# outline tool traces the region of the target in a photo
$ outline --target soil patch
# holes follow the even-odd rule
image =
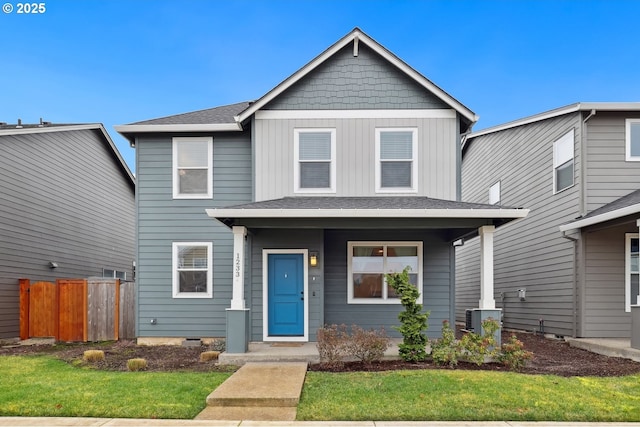
[[[194,371],[198,372],[221,371],[228,371],[233,368],[217,365],[215,361],[200,362],[200,354],[210,348],[206,346],[187,347],[177,346],[139,346],[131,341],[114,342],[21,346],[10,346],[0,347],[0,355],[50,354],[75,366],[89,366],[95,369],[118,371],[127,371],[127,359],[144,358],[148,363],[148,371]],[[503,342],[507,341],[510,335],[515,334],[524,344],[524,348],[534,353],[534,357],[521,372],[531,374],[552,374],[562,376],[620,376],[640,373],[640,363],[628,359],[609,357],[570,347],[564,340],[552,339],[530,333],[515,333],[504,331]],[[316,371],[378,371],[404,369],[453,369],[448,367],[439,367],[430,362],[420,363],[408,363],[398,360],[363,365],[358,362],[348,363],[340,369],[328,369],[319,365],[311,365],[309,369]],[[509,371],[504,366],[494,363],[489,363],[479,366],[461,361],[455,369]],[[88,364],[82,360],[83,352],[89,349],[99,349],[105,352],[105,361]]]

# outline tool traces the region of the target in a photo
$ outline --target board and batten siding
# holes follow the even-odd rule
[[[135,258],[135,229],[134,184],[126,174],[99,130],[86,129],[63,131],[1,135],[0,140],[0,236],[0,338],[11,338],[19,336],[19,278],[51,281],[57,278],[101,276],[103,268],[125,271],[128,278],[132,278],[132,264]],[[59,265],[55,270],[49,267],[50,260]]]
[[[586,202],[587,213],[607,204],[640,188],[640,162],[634,161],[626,161],[625,134],[625,118],[640,118],[640,113],[636,112],[627,114],[608,112],[598,112],[587,121],[586,174]]]
[[[501,205],[520,207],[531,209],[527,218],[502,226],[496,230],[494,245],[494,296],[497,308],[502,308],[505,328],[537,330],[542,318],[546,332],[571,336],[574,332],[574,259],[575,249],[573,241],[563,238],[558,226],[579,216],[580,143],[580,116],[578,112],[478,137],[472,140],[463,157],[462,170],[462,200],[468,202],[488,203],[489,189],[496,181],[501,181]],[[456,285],[456,318],[463,322],[465,309],[478,308],[480,273],[478,237],[457,248]],[[572,129],[574,130],[574,186],[554,194],[553,143]],[[518,297],[517,289],[526,289],[526,300],[521,302]]]
[[[434,231],[410,230],[380,230],[376,231],[356,230],[351,231],[341,230],[326,230],[325,237],[324,285],[325,289],[324,312],[324,324],[345,324],[349,326],[355,324],[365,329],[378,329],[383,327],[389,336],[400,337],[399,333],[392,327],[399,326],[398,313],[403,310],[401,304],[347,304],[347,245],[349,241],[423,241],[423,282],[422,286],[424,310],[430,312],[427,334],[430,338],[441,338],[442,320],[453,322],[453,296],[452,292],[454,268],[453,250],[451,244]]]
[[[449,108],[444,102],[421,86],[364,44],[360,44],[358,56],[353,56],[353,46],[350,44],[339,51],[264,107],[268,110],[307,110],[311,109],[324,110],[365,109],[438,109]]]
[[[324,244],[323,229],[296,229],[294,224],[285,232],[281,229],[264,229],[254,230],[255,234],[251,236],[251,284],[247,301],[251,310],[251,341],[263,341],[263,324],[266,320],[263,315],[263,289],[267,284],[263,282],[263,249],[307,249],[318,253],[318,267],[308,267],[308,295],[303,296],[307,301],[309,309],[309,341],[316,341],[316,333],[323,323],[323,317],[322,308],[324,296]]]
[[[344,118],[336,119],[255,119],[255,177],[256,201],[268,200],[297,195],[311,195],[315,193],[294,193],[294,169],[297,165],[294,160],[294,130],[308,128],[336,129],[336,192],[329,195],[346,197],[406,194],[452,200],[456,200],[457,185],[456,180],[457,161],[456,152],[457,131],[456,118],[386,119]],[[417,193],[375,193],[375,170],[376,166],[375,135],[377,128],[417,128],[417,147],[418,174]]]
[[[225,309],[229,307],[232,296],[232,260],[233,238],[231,230],[206,214],[205,209],[221,207],[250,202],[252,189],[250,135],[246,133],[213,134],[213,199],[172,199],[172,137],[161,135],[142,137],[136,141],[137,161],[138,269],[137,280],[138,286],[137,337],[224,337],[226,324]],[[172,242],[213,242],[213,298],[172,298],[172,246]],[[157,319],[157,324],[151,324],[151,319]]]

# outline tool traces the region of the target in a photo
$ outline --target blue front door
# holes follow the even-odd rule
[[[304,336],[304,299],[303,254],[268,254],[268,336]]]

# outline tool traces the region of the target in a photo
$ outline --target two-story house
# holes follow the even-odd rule
[[[102,124],[54,124],[46,122],[31,125],[20,122],[16,124],[0,123],[0,338],[14,338],[19,336],[20,324],[19,278],[26,278],[35,281],[48,281],[58,278],[72,278],[96,276],[133,280],[135,252],[135,179]]]
[[[640,103],[578,103],[467,135],[463,143],[462,200],[471,202],[525,206],[532,211],[526,219],[505,226],[495,233],[495,292],[498,307],[502,309],[504,325],[510,328],[533,330],[564,336],[585,337],[630,337],[630,305],[638,303],[638,223],[640,213]],[[471,240],[458,250],[457,287],[457,319],[463,319],[465,309],[474,307],[478,293],[475,287],[480,273],[476,251],[479,242]]]
[[[495,227],[526,215],[527,210],[459,202],[460,188],[461,135],[478,119],[474,113],[364,33],[356,28],[255,102],[247,102],[115,127],[136,146],[138,249],[138,341],[148,343],[178,339],[226,336],[229,352],[246,352],[248,341],[312,341],[322,324],[357,324],[365,328],[384,328],[392,334],[401,307],[395,292],[386,285],[384,275],[409,266],[411,279],[421,290],[421,301],[431,314],[429,335],[438,337],[442,320],[454,321],[454,240],[481,233],[484,264],[481,308],[492,309],[492,238]]]

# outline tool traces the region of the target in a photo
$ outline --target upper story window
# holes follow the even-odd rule
[[[294,129],[295,146],[294,161],[295,161],[294,170],[295,192],[315,192],[324,193],[336,191],[336,167],[335,163],[336,139],[336,129]]]
[[[422,261],[423,242],[348,242],[348,288],[347,292],[349,304],[400,304],[399,297],[391,287],[387,284],[385,275],[389,273],[402,272],[406,267],[410,267],[409,277],[412,284],[419,287],[420,293],[418,302],[422,303],[422,290],[419,285],[422,281]]]
[[[573,129],[556,141],[554,143],[554,193],[557,193],[574,185],[574,131]]]
[[[626,143],[626,161],[640,161],[640,119],[626,119],[626,131],[625,135]]]
[[[213,159],[212,155],[213,141],[212,137],[177,137],[173,139],[173,198],[197,199],[212,198],[212,186],[213,176],[212,169]]]
[[[173,298],[212,298],[212,242],[173,242]]]
[[[377,128],[376,133],[376,192],[417,192],[417,129],[405,128]]]
[[[492,185],[489,190],[489,204],[500,204],[501,200],[501,181],[498,181]]]

